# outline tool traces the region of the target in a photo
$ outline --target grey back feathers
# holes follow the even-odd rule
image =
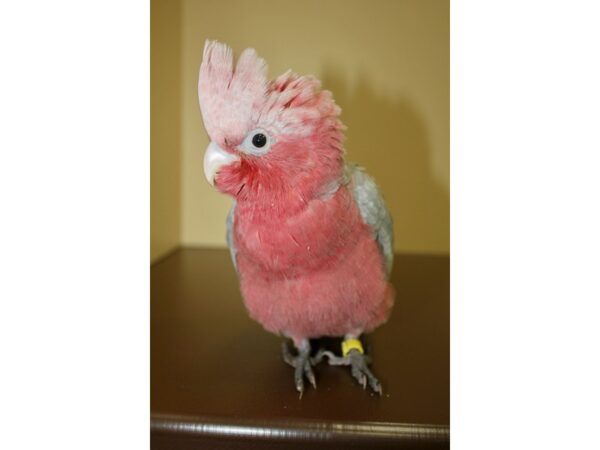
[[[353,195],[363,220],[371,229],[372,234],[378,245],[382,256],[384,265],[388,279],[392,270],[394,254],[393,253],[393,224],[391,216],[385,205],[383,198],[378,188],[373,179],[360,167],[353,163],[346,163],[345,170],[345,178],[347,178],[349,183],[349,188]]]
[[[234,202],[228,214],[226,222],[226,241],[229,248],[232,261],[237,272],[237,267],[236,254],[237,252],[235,244],[233,240],[233,232],[234,218],[236,203]]]
[[[358,165],[351,163],[346,163],[341,184],[347,185],[355,200],[363,221],[370,227],[373,238],[377,243],[381,253],[384,267],[389,278],[392,269],[393,261],[393,226],[392,219],[384,203],[383,197],[373,179]],[[236,248],[233,238],[233,229],[236,203],[234,203],[227,216],[226,227],[226,238],[234,266],[237,271],[236,254]],[[328,189],[325,198],[329,197],[340,186],[339,182],[335,189]]]

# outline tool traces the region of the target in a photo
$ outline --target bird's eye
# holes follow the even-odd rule
[[[261,133],[256,133],[253,137],[252,139],[252,143],[255,147],[260,148],[264,147],[266,145],[267,139],[265,135]]]
[[[248,134],[243,142],[239,148],[242,152],[254,155],[262,155],[268,152],[273,142],[272,138],[269,135],[265,130],[257,129],[252,131]]]

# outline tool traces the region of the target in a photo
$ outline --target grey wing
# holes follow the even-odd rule
[[[227,229],[226,234],[226,238],[227,244],[229,248],[233,264],[237,272],[236,252],[237,253],[235,244],[233,238],[233,232],[234,218],[236,203],[234,202],[228,214],[226,222],[226,227]]]
[[[393,224],[391,216],[385,205],[383,198],[378,188],[373,179],[360,167],[352,163],[346,163],[345,170],[345,177],[359,209],[362,218],[365,223],[370,226],[374,237],[379,247],[388,279],[391,274],[394,256],[393,251]]]

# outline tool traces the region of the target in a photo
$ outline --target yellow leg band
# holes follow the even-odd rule
[[[342,342],[342,353],[344,357],[350,352],[350,350],[354,349],[358,350],[361,354],[365,354],[361,343],[360,340],[356,339],[347,339]]]

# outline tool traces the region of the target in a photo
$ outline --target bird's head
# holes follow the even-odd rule
[[[235,65],[231,49],[226,45],[213,41],[206,41],[198,82],[199,101],[205,127],[211,141],[204,156],[204,170],[208,181],[220,191],[232,195],[238,200],[273,204],[284,199],[289,202],[290,196],[304,202],[325,191],[337,182],[343,169],[343,126],[338,117],[340,109],[335,103],[330,92],[321,90],[319,81],[309,76],[299,76],[289,71],[271,81],[267,81],[267,65],[252,48],[244,50]]]

